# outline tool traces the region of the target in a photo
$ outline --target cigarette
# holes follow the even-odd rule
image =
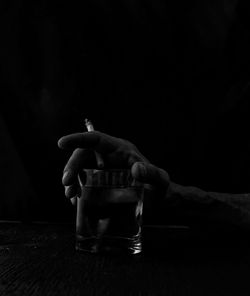
[[[96,161],[97,163],[97,167],[101,169],[102,168],[104,167],[104,162],[102,156],[97,152],[95,152]],[[88,131],[89,132],[94,131],[94,127],[91,121],[87,119],[85,119],[85,125]]]

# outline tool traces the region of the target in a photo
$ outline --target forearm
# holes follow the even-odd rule
[[[205,226],[212,229],[227,228],[232,228],[246,230],[250,230],[250,194],[233,194],[210,192],[206,192],[195,187],[187,186],[182,186],[171,182],[168,188],[167,193],[162,196],[159,195],[154,197],[150,205],[156,217],[157,223],[166,224],[172,224],[194,226],[200,226],[207,225]]]

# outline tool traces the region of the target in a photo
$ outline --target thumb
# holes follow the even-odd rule
[[[138,162],[134,163],[131,169],[132,176],[137,180],[143,183],[145,183],[153,185],[157,187],[166,188],[168,187],[170,180],[168,173],[166,171],[151,164],[142,162]]]

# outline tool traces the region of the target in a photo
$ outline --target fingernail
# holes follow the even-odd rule
[[[68,176],[69,172],[67,171],[65,171],[62,178],[62,183],[64,183],[67,176]]]
[[[72,205],[76,205],[77,201],[77,197],[76,196],[70,199],[70,200],[72,204]]]
[[[65,186],[65,194],[67,197],[67,193],[68,191],[70,186]]]
[[[139,169],[140,175],[141,177],[145,177],[146,175],[146,168],[144,164],[142,163],[139,164]]]
[[[133,164],[132,170],[132,174],[134,178],[140,181],[144,180],[144,179],[146,176],[146,168],[144,164],[140,162],[137,162],[137,164],[136,162],[134,166]]]

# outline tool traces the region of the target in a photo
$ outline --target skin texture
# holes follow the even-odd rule
[[[97,168],[94,152],[99,152],[104,161],[104,168],[130,168],[133,177],[139,181],[163,188],[167,188],[169,184],[169,177],[166,171],[151,164],[139,151],[134,144],[126,140],[118,138],[96,131],[92,132],[78,133],[65,136],[58,141],[59,148],[73,151],[71,156],[65,166],[63,174],[62,183],[65,187],[65,194],[67,198],[72,198],[79,193],[79,188],[77,176],[81,173],[83,168]],[[84,176],[80,177],[84,180]]]
[[[78,182],[78,174],[84,182],[84,176],[81,175],[84,168],[97,168],[95,156],[96,151],[102,156],[104,163],[104,168],[130,168],[133,177],[137,180],[145,184],[145,190],[149,184],[154,193],[148,208],[150,213],[154,211],[158,215],[152,215],[160,220],[156,222],[162,224],[200,225],[204,225],[213,230],[222,229],[250,229],[250,194],[238,194],[207,192],[195,187],[187,186],[183,186],[170,181],[168,173],[164,170],[151,164],[138,150],[135,145],[126,140],[114,137],[97,131],[92,132],[78,133],[68,135],[61,138],[58,142],[58,146],[63,149],[73,152],[65,166],[63,174],[62,182],[65,188],[65,194],[67,198],[70,198],[73,205],[76,201],[76,196],[80,194],[80,188]]]

